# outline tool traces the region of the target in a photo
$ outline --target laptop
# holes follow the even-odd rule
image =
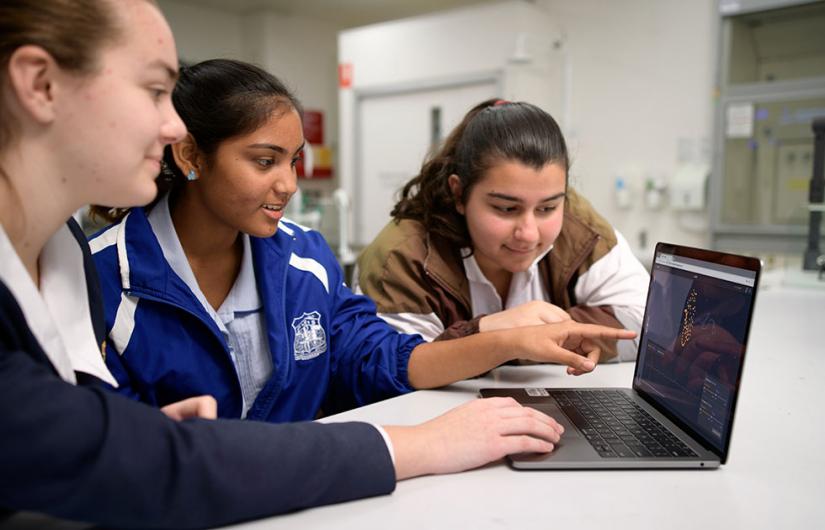
[[[655,251],[632,388],[501,388],[480,390],[481,397],[507,396],[550,415],[563,425],[565,432],[555,450],[548,454],[517,454],[507,458],[515,469],[715,468],[727,461],[734,417],[761,266],[759,259],[659,242]]]

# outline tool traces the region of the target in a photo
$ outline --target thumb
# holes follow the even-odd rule
[[[559,363],[581,372],[591,372],[595,367],[595,363],[592,359],[588,358],[566,349],[551,341],[548,345],[548,355],[543,359],[537,359],[545,362],[550,361]]]

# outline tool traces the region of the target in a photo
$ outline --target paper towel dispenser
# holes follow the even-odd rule
[[[670,188],[670,200],[671,206],[674,210],[695,211],[705,209],[707,201],[707,183],[710,170],[708,165],[699,163],[686,163],[679,166],[673,176]]]

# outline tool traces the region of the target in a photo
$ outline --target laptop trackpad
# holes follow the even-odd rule
[[[530,403],[525,405],[536,409],[554,418],[564,428],[564,432],[562,440],[570,440],[584,437],[559,407],[555,404]]]

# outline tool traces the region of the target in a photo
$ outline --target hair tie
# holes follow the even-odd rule
[[[505,105],[511,103],[510,101],[502,99],[497,99],[493,104],[493,106],[500,106]]]

